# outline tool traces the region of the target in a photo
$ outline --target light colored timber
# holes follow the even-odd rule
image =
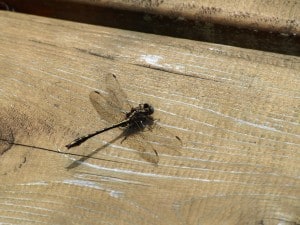
[[[300,224],[300,128],[299,124],[300,102],[300,59],[296,57],[152,35],[0,11],[0,137],[11,142],[0,141],[0,224],[107,224],[136,225],[145,224],[166,225],[263,224]],[[182,139],[183,145],[179,155],[172,152],[159,152],[159,164],[155,165],[143,159],[139,153],[139,149],[130,149],[118,139],[107,145],[119,135],[120,130],[113,130],[92,138],[78,147],[67,150],[63,146],[80,136],[90,133],[107,125],[99,116],[89,100],[89,93],[94,90],[103,91],[105,87],[103,76],[109,72],[115,74],[132,104],[147,102],[156,107],[154,115],[162,126]],[[87,156],[87,157],[58,153],[58,151]]]

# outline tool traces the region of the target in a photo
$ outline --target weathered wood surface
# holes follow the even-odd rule
[[[76,3],[85,4],[91,4],[99,6],[139,11],[148,12],[175,17],[182,19],[187,19],[198,20],[215,23],[253,29],[265,30],[275,32],[282,32],[290,34],[300,34],[300,0],[295,0],[284,1],[278,0],[243,0],[239,1],[227,0],[228,1],[220,0],[204,0],[200,1],[188,0],[184,1],[180,0],[149,0],[145,1],[129,0],[112,0],[108,1],[104,0],[80,0]],[[73,0],[69,0],[70,2],[74,2]]]
[[[274,32],[282,32],[288,34],[295,34],[300,35],[300,0],[290,0],[286,1],[278,0],[242,0],[238,1],[232,0],[203,0],[199,1],[189,0],[125,0],[72,0],[58,1],[46,0],[42,1],[36,0],[25,0],[21,1],[11,0],[7,0],[1,4],[2,8],[13,9],[17,11],[43,15],[59,16],[65,18],[64,15],[72,15],[72,10],[78,10],[78,16],[83,16],[89,6],[94,6],[96,10],[90,13],[96,13],[98,7],[109,8],[132,11],[151,13],[169,16],[172,18],[178,18],[179,20],[188,19],[196,21],[201,21],[246,28],[252,29],[263,30]],[[72,7],[66,8],[65,5],[67,4]],[[106,18],[113,20],[116,18]],[[103,11],[98,12],[103,14]]]
[[[0,11],[0,125],[0,138],[8,141],[0,141],[0,224],[191,224],[300,224],[300,153],[299,126],[300,100],[299,84],[300,58],[288,56],[132,32]],[[120,132],[115,130],[90,140],[79,147],[67,151],[63,146],[76,137],[107,125],[99,117],[89,101],[88,94],[95,89],[104,90],[103,75],[109,72],[114,72],[133,103],[148,101],[156,107],[155,117],[183,140],[184,145],[180,156],[159,152],[159,164],[155,166],[141,158],[137,149],[128,149],[117,140],[112,145],[102,148],[106,143],[114,139]],[[92,156],[88,159],[81,156],[58,153],[58,151]]]

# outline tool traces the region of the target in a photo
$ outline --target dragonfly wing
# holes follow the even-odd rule
[[[136,150],[137,150],[140,152],[140,156],[145,160],[152,163],[157,164],[159,160],[158,154],[156,150],[151,144],[152,143],[148,143],[143,134],[139,132],[138,132],[127,135],[125,140],[124,138],[124,144],[125,144]]]
[[[132,108],[128,101],[127,95],[126,94],[122,89],[115,75],[111,73],[109,73],[105,75],[106,86],[106,90],[108,93],[110,102],[109,102],[113,107],[118,108],[122,111],[125,112],[129,112],[131,109]]]
[[[128,130],[128,129],[124,131],[124,136],[126,137],[124,142],[128,144],[131,148],[139,150],[141,154],[141,157],[150,162],[157,164],[159,160],[159,153],[163,153],[176,156],[181,155],[180,149],[182,148],[182,143],[181,139],[173,134],[167,129],[160,126],[156,123],[152,125],[148,125],[144,130],[133,129],[135,130]]]
[[[149,128],[143,132],[145,138],[148,142],[152,143],[153,147],[159,152],[163,152],[172,155],[181,155],[180,149],[181,150],[183,144],[181,139],[170,131],[170,130],[161,126],[157,123],[155,123],[151,126],[149,126]]]
[[[111,124],[114,124],[124,120],[125,116],[124,115],[120,110],[119,108],[115,107],[114,106],[114,105],[110,103],[110,101],[108,97],[102,94],[97,91],[92,91],[89,96],[91,102],[94,107],[100,116],[100,117],[106,121]]]

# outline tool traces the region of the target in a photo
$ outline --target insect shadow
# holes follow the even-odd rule
[[[3,125],[0,131],[0,156],[4,154],[6,152],[11,149],[15,140],[13,133],[11,129]]]

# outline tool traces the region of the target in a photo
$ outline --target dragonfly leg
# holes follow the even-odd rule
[[[121,141],[120,143],[123,144],[123,143],[127,138],[127,136],[125,136]]]
[[[147,128],[150,132],[151,131],[156,128],[160,129],[159,128],[159,126],[157,124],[158,121],[159,123],[160,119],[156,119],[152,122],[154,123],[150,126],[147,126]]]

